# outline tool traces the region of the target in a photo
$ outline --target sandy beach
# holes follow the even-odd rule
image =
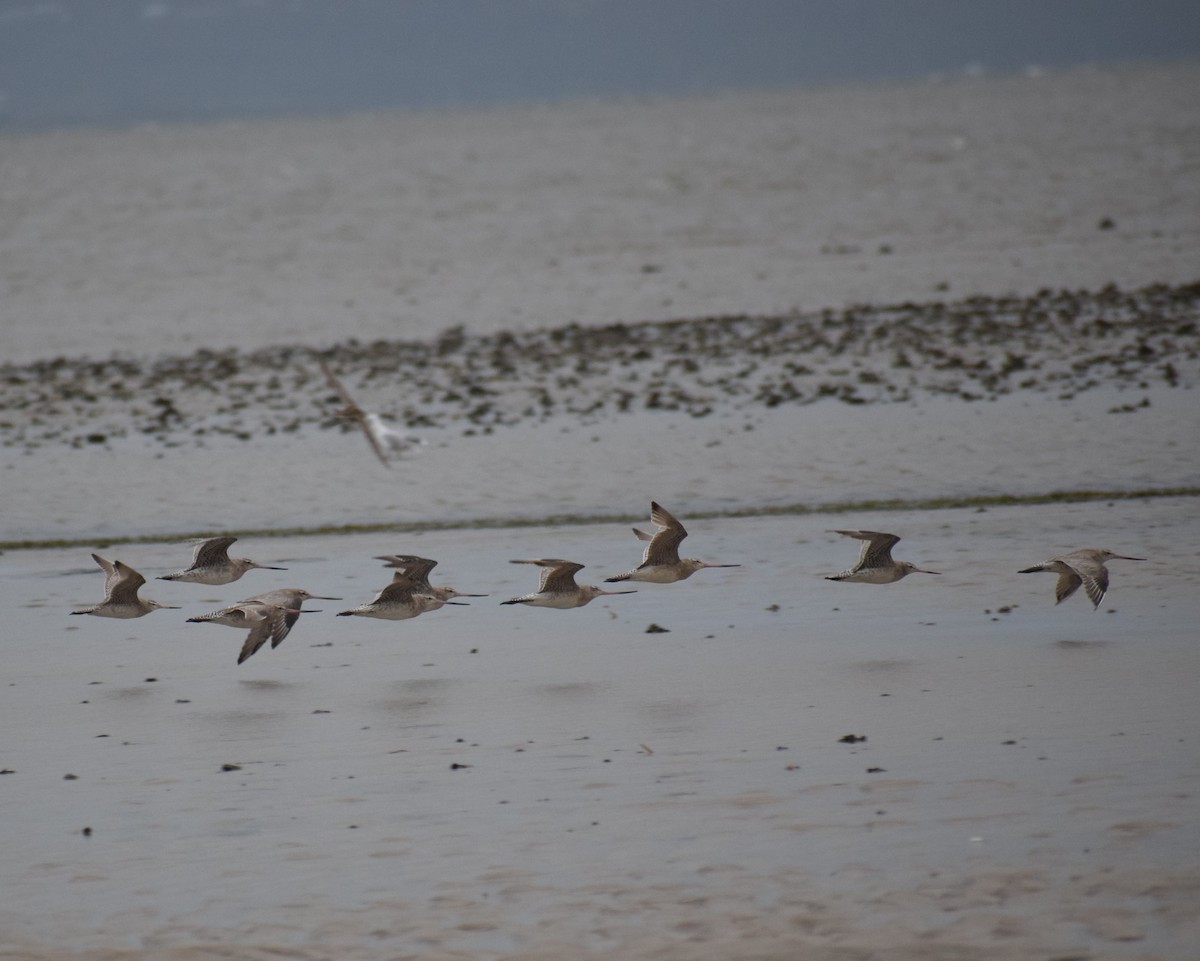
[[[5,353],[0,370],[0,602],[6,615],[0,758],[0,957],[8,961],[209,961],[213,959],[907,959],[1188,961],[1197,942],[1197,582],[1200,577],[1200,374],[1196,66],[1179,65],[693,99],[34,134],[0,139]],[[684,554],[740,565],[562,612],[499,605],[534,588],[536,572],[509,559],[560,555],[584,563],[587,584],[636,565],[652,498],[685,520]],[[391,576],[373,556],[397,552],[439,559],[434,580],[488,596],[398,623],[333,615],[371,598]],[[242,633],[186,618],[285,585],[326,595],[280,645],[236,665]],[[1054,554],[1094,545],[1146,560],[1112,560],[1110,592],[1096,611],[1081,593],[1055,606],[1053,576],[1017,572]],[[187,563],[192,535],[239,534],[235,552],[278,567],[217,588],[154,579]],[[879,586],[827,582],[857,556],[843,527],[900,533],[896,556],[940,572]],[[317,360],[330,364],[362,404],[426,443],[384,468],[338,409]],[[142,571],[145,596],[179,607],[130,621],[68,616],[104,593],[93,551]]]

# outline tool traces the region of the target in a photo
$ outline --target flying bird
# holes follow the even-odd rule
[[[1094,610],[1098,608],[1108,589],[1109,575],[1105,562],[1111,559],[1121,559],[1141,561],[1146,559],[1116,554],[1112,550],[1090,548],[1056,556],[1046,561],[1019,571],[1023,573],[1046,571],[1059,574],[1055,590],[1056,604],[1061,603],[1077,591],[1081,584],[1092,603]]]
[[[892,560],[891,550],[902,538],[893,534],[880,532],[853,530],[837,530],[832,532],[864,541],[857,563],[848,570],[825,578],[829,580],[876,584],[893,583],[912,573],[941,574],[934,571],[920,568],[910,562]]]
[[[637,528],[632,529],[639,540],[648,541],[641,564],[638,568],[605,578],[605,582],[638,581],[656,583],[670,583],[686,579],[699,570],[709,568],[738,567],[738,564],[718,564],[708,563],[695,558],[679,558],[679,545],[687,536],[687,531],[677,518],[656,502],[651,502],[651,520],[659,529],[652,535]]]
[[[344,405],[334,413],[340,419],[357,425],[363,432],[373,452],[383,465],[390,468],[391,464],[387,454],[388,450],[400,453],[424,443],[423,439],[403,434],[387,425],[377,413],[366,411],[360,407],[323,359],[317,358],[322,371],[332,389],[338,394]]]
[[[299,618],[300,613],[310,612],[301,609],[305,600],[313,599],[340,600],[338,597],[316,595],[299,588],[282,588],[266,592],[244,600],[238,603],[245,604],[261,603],[276,606],[285,611],[281,627],[276,627],[271,634],[272,648],[277,647],[288,634]]]
[[[413,555],[384,555],[374,558],[386,562],[384,567],[399,568],[397,576],[405,576],[413,582],[418,592],[431,595],[443,601],[448,601],[456,597],[483,597],[488,595],[462,592],[449,585],[431,586],[429,576],[438,561]]]
[[[500,602],[505,605],[514,604],[561,609],[570,609],[584,606],[597,597],[633,593],[637,591],[607,591],[595,585],[577,585],[574,576],[584,565],[562,559],[541,559],[525,560],[511,560],[515,564],[534,564],[542,567],[538,591]]]
[[[246,601],[188,619],[188,623],[211,623],[241,629],[248,629],[248,633],[237,659],[239,665],[260,649],[268,639],[273,639],[273,646],[277,645],[290,629],[289,616],[298,617],[300,610],[293,611],[273,604],[253,601]]]
[[[287,568],[264,565],[246,558],[230,558],[227,550],[238,538],[231,536],[208,538],[196,545],[191,567],[161,576],[157,579],[197,583],[214,586],[227,584],[237,580],[250,569],[283,570]]]
[[[162,604],[156,601],[139,597],[137,592],[145,583],[145,578],[138,572],[118,560],[111,562],[96,554],[91,554],[93,559],[106,575],[104,600],[98,604],[70,612],[75,615],[89,614],[95,616],[126,619],[139,617],[159,609],[180,609],[176,606]]]
[[[458,603],[422,591],[417,583],[401,571],[397,571],[391,582],[382,589],[371,602],[338,613],[338,616],[360,616],[394,620],[409,619],[440,608],[445,605]]]

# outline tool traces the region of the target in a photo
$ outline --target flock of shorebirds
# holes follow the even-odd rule
[[[375,558],[396,571],[391,580],[370,602],[342,611],[337,615],[403,620],[461,602],[454,598],[488,596],[466,593],[448,585],[432,586],[429,577],[437,561],[412,555],[386,555]],[[253,596],[226,607],[191,618],[187,622],[219,624],[249,631],[238,657],[239,665],[269,641],[274,648],[283,641],[303,612],[302,605],[307,600],[340,600],[298,588],[281,588]],[[604,579],[606,583],[638,582],[664,584],[685,580],[700,569],[740,567],[680,557],[678,548],[688,533],[678,519],[656,502],[651,503],[651,522],[657,527],[653,535],[634,527],[635,536],[647,542],[640,566]],[[596,598],[636,592],[631,590],[608,590],[596,585],[576,583],[575,576],[585,566],[567,559],[516,559],[510,563],[538,565],[542,570],[537,590],[500,603],[562,609],[581,608]],[[1060,555],[1020,571],[1024,573],[1043,571],[1057,573],[1056,604],[1066,600],[1082,586],[1096,609],[1107,592],[1109,577],[1105,562],[1111,559],[1142,560],[1103,549],[1084,549]],[[857,563],[849,569],[825,579],[870,584],[894,583],[913,573],[940,574],[891,557],[891,551],[901,538],[894,534],[860,530],[836,530],[838,534],[863,541]],[[104,599],[100,603],[70,612],[112,618],[136,618],[160,609],[180,609],[139,596],[146,578],[128,565],[91,554],[106,576]],[[224,536],[207,539],[196,545],[192,565],[158,579],[217,586],[232,583],[252,569],[286,570],[228,554],[237,537]]]

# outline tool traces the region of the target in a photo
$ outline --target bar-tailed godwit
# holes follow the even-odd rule
[[[390,450],[399,453],[424,443],[422,439],[402,434],[386,424],[377,413],[366,411],[360,407],[323,359],[318,357],[318,362],[331,388],[338,394],[344,406],[335,412],[337,417],[358,426],[363,432],[373,452],[383,465],[390,468],[391,463],[385,451]]]
[[[737,567],[741,565],[707,563],[695,558],[680,558],[678,551],[680,543],[687,537],[687,531],[677,518],[656,502],[651,502],[651,520],[659,529],[652,535],[637,528],[632,529],[639,540],[648,541],[643,557],[643,562],[638,568],[605,578],[605,582],[637,581],[656,583],[670,583],[686,579],[698,570],[710,568]]]
[[[391,582],[381,590],[373,600],[366,604],[339,612],[338,616],[360,616],[394,620],[409,619],[457,602],[441,599],[431,594],[422,592],[414,581],[401,571],[397,571]]]
[[[941,573],[917,567],[910,562],[892,560],[891,549],[901,539],[897,535],[879,532],[852,530],[837,530],[832,532],[864,541],[857,563],[851,568],[836,575],[825,577],[829,580],[876,584],[882,584],[895,582],[914,572],[937,574]]]
[[[1138,561],[1146,559],[1116,554],[1109,549],[1081,549],[1058,556],[1018,572],[1027,573],[1043,571],[1059,574],[1055,591],[1057,605],[1072,595],[1082,585],[1095,610],[1102,601],[1108,589],[1109,575],[1105,562],[1111,559],[1124,559]]]
[[[428,594],[445,601],[458,597],[484,597],[488,595],[462,592],[449,585],[431,586],[429,575],[438,562],[434,560],[411,555],[384,555],[374,558],[385,562],[385,567],[398,568],[400,572],[413,581],[418,592]]]
[[[190,582],[214,586],[227,584],[237,580],[250,569],[286,570],[286,568],[264,565],[245,558],[230,558],[227,550],[238,538],[231,536],[208,538],[196,545],[191,567],[157,578],[163,580]]]
[[[280,588],[238,602],[243,604],[260,603],[273,605],[285,610],[282,627],[273,631],[271,635],[272,648],[277,647],[287,635],[303,612],[302,605],[306,600],[315,599],[337,600],[341,598],[313,594],[304,589],[296,588]]]
[[[90,614],[95,616],[126,619],[139,617],[159,609],[180,609],[176,606],[163,604],[156,601],[139,597],[138,591],[145,583],[145,577],[119,560],[111,562],[94,553],[92,558],[105,573],[105,597],[101,603],[70,612],[75,615]]]
[[[534,564],[542,567],[538,591],[501,602],[503,604],[524,604],[528,606],[567,609],[582,607],[597,597],[633,593],[637,591],[607,591],[595,585],[577,585],[574,575],[585,565],[561,559],[510,560],[514,564]]]
[[[188,619],[188,623],[211,623],[249,631],[237,659],[239,665],[259,650],[268,639],[276,638],[275,645],[287,634],[291,626],[288,622],[289,614],[293,619],[299,616],[300,610],[289,610],[273,604],[251,601],[240,603]]]

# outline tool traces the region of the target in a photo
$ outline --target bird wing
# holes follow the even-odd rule
[[[543,568],[540,577],[538,592],[546,591],[549,583],[552,589],[566,585],[568,589],[575,586],[573,578],[573,574],[585,566],[568,560],[549,558],[540,559],[512,559],[509,563],[538,565]]]
[[[644,553],[642,566],[663,565],[670,565],[678,563],[679,559],[678,547],[680,543],[687,535],[682,527],[669,527],[659,529],[646,546]]]
[[[383,449],[367,421],[363,418],[357,420],[372,450],[383,465],[390,468],[391,465]]]
[[[656,502],[651,502],[651,520],[659,528],[650,539],[644,551],[642,566],[669,565],[679,562],[678,548],[683,539],[687,537],[687,531],[673,515]],[[646,539],[644,533],[634,529],[641,540]]]
[[[92,558],[105,573],[105,596],[109,595],[113,587],[120,581],[121,576],[116,570],[113,563],[102,557],[97,554],[93,553]]]
[[[381,590],[371,603],[407,603],[411,601],[414,594],[421,588],[418,584],[402,572],[397,572],[392,581]]]
[[[295,609],[280,609],[279,614],[272,619],[271,644],[272,648],[277,647],[288,634],[300,616],[301,612],[298,608]]]
[[[1082,560],[1074,559],[1071,566],[1082,584],[1095,609],[1101,603],[1107,591],[1109,584],[1109,574],[1106,566],[1100,561],[1089,557]]]
[[[250,629],[238,657],[239,664],[254,654],[267,640],[271,638],[282,618],[283,611],[276,609],[274,614],[263,611],[261,617],[249,625]]]
[[[422,584],[427,584],[430,572],[437,566],[438,561],[411,555],[391,555],[375,558],[390,562],[389,566],[393,566],[400,569],[402,573],[406,574],[415,581]]]
[[[538,592],[569,592],[577,587],[574,577],[575,573],[583,569],[584,565],[568,561],[558,561],[556,566],[544,568],[542,574]]]
[[[359,426],[373,451],[383,465],[390,468],[391,465],[367,421],[363,410],[355,401],[324,360],[318,357],[318,362],[328,382],[346,406],[340,415],[352,420]]]
[[[341,382],[334,374],[326,362],[322,358],[317,358],[319,365],[329,384],[346,406],[359,409],[357,404]]]
[[[668,511],[656,502],[651,502],[651,519],[654,524],[661,528],[671,528],[679,530],[679,540],[687,536],[686,531],[681,523]]]
[[[206,539],[197,545],[194,551],[193,567],[219,566],[225,563],[228,559],[228,549],[238,538],[230,536],[223,536]]]
[[[415,555],[407,555],[395,554],[393,555],[379,555],[373,558],[388,562],[387,566],[407,568],[413,567],[422,564],[427,564],[430,571],[437,565],[436,561]]]
[[[1098,608],[1107,591],[1108,583],[1107,569],[1102,569],[1102,576],[1093,577],[1084,575],[1081,578],[1085,592],[1093,604],[1094,608]]]
[[[364,415],[364,422],[371,435],[379,446],[389,448],[398,453],[403,453],[415,446],[419,441],[404,434],[385,423],[381,416],[367,411]]]
[[[106,601],[116,603],[137,603],[137,591],[145,582],[145,578],[137,571],[118,560],[113,562],[113,573],[115,577],[110,584],[106,582]]]
[[[311,596],[293,589],[277,589],[247,599],[239,603],[245,605],[254,604],[271,606],[279,609],[281,617],[275,619],[271,636],[272,640],[272,647],[277,647],[287,635],[303,611],[302,604]]]
[[[839,534],[864,541],[860,553],[859,560],[851,571],[856,571],[868,568],[888,566],[892,563],[891,549],[901,539],[897,535],[881,532],[853,530],[835,530]]]
[[[394,572],[393,577],[393,582],[399,581],[409,585],[414,592],[430,591],[432,589],[427,576],[416,576],[416,574],[407,570],[399,569]]]
[[[1082,580],[1077,574],[1072,571],[1065,571],[1060,574],[1056,583],[1055,595],[1056,597],[1056,604],[1061,603],[1068,598],[1080,587]]]

